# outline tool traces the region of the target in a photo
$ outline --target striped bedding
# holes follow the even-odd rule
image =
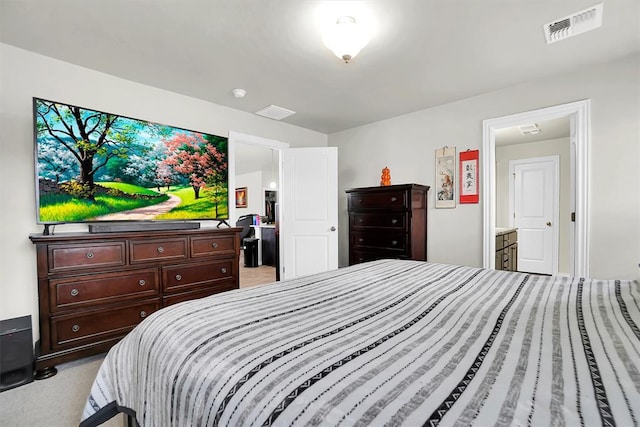
[[[557,277],[548,277],[414,261],[383,260],[254,288],[242,289],[172,306],[152,314],[108,353],[94,383],[83,414],[81,426],[97,425],[113,409],[132,413],[141,426],[367,426],[568,425],[639,425],[640,413],[640,283],[632,281],[602,281]]]

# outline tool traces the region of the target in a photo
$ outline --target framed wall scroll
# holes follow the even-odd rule
[[[459,200],[461,204],[478,203],[479,201],[479,150],[468,150],[459,153],[459,169],[460,193]]]
[[[436,178],[435,180],[436,186],[435,190],[436,196],[435,208],[455,208],[456,204],[455,199],[455,177],[456,151],[455,147],[446,147],[436,149],[436,166],[435,164]]]

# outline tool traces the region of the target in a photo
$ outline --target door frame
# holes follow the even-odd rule
[[[257,136],[242,133],[234,131],[229,131],[229,142],[228,146],[229,160],[228,164],[229,166],[228,174],[229,178],[229,219],[236,218],[235,211],[235,202],[232,202],[231,197],[236,186],[235,179],[235,156],[236,150],[235,148],[237,143],[243,143],[278,150],[278,172],[280,187],[282,189],[282,150],[287,149],[291,146],[287,143]],[[276,222],[282,225],[282,209],[278,209]],[[283,245],[279,245],[279,259],[283,260]],[[280,277],[282,277],[283,262],[279,267],[280,271]],[[280,230],[281,235],[286,232],[286,228],[281,227]],[[278,201],[280,201],[281,191],[278,191]]]
[[[566,117],[570,117],[571,150],[575,160],[571,181],[572,204],[571,211],[575,213],[570,244],[571,276],[589,277],[589,220],[590,216],[589,205],[589,159],[591,132],[590,107],[590,99],[489,119],[483,121],[482,191],[483,195],[483,268],[495,269],[496,176],[495,165],[495,134],[498,129],[524,125],[534,122]]]
[[[559,267],[559,228],[560,224],[559,217],[559,204],[560,200],[559,195],[560,182],[559,169],[560,158],[557,154],[552,156],[538,157],[523,159],[509,160],[509,172],[512,177],[515,177],[515,165],[548,162],[552,162],[554,171],[553,205],[552,221],[554,225],[552,229],[552,274],[557,276]],[[511,227],[515,226],[515,186],[514,179],[509,179],[509,223]],[[520,247],[517,255],[519,258],[521,254]],[[518,237],[518,243],[520,246],[520,240]],[[520,258],[517,263],[520,265]]]

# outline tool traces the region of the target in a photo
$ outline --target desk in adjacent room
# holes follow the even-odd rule
[[[264,224],[257,226],[252,226],[255,231],[255,238],[260,239],[258,255],[258,265],[267,265],[277,267],[277,247],[278,249],[275,224]]]

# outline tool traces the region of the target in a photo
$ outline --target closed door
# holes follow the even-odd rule
[[[282,257],[281,276],[286,279],[337,269],[338,265],[338,241],[337,224],[338,220],[337,169],[337,147],[315,147],[288,149],[282,151],[282,188],[281,201],[283,206],[281,228],[281,243]]]
[[[510,161],[510,171],[513,178],[510,188],[511,210],[510,216],[513,220],[513,224],[518,230],[518,261],[517,265],[519,271],[544,274],[556,274],[558,270],[558,225],[559,187],[558,183],[559,159],[557,155],[552,157],[536,158]]]

